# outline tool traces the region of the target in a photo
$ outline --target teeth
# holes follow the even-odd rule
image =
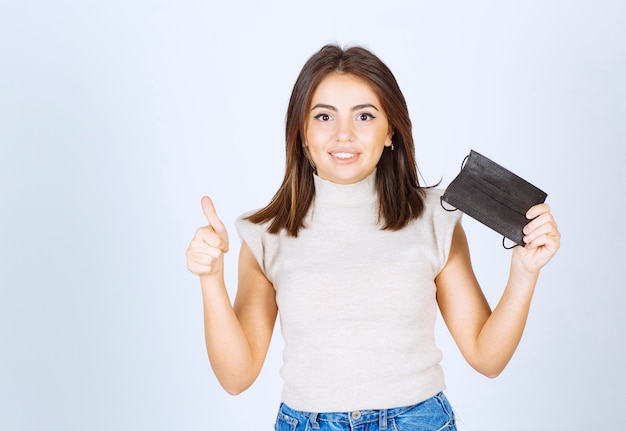
[[[333,153],[333,156],[340,159],[346,159],[354,157],[354,154],[352,153],[348,153],[342,152],[340,153]]]

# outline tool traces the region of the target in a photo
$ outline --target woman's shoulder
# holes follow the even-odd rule
[[[425,199],[430,200],[436,199],[438,201],[443,194],[444,190],[439,188],[433,187],[423,187],[422,190],[423,190],[425,195]]]
[[[424,215],[428,218],[444,223],[450,223],[455,224],[460,220],[462,215],[461,211],[455,210],[451,211],[442,205],[441,197],[443,196],[445,190],[438,188],[423,188],[424,194]]]
[[[259,231],[267,229],[266,223],[260,224],[253,222],[248,218],[260,210],[258,208],[253,210],[249,210],[239,215],[235,220],[235,225],[240,234],[242,230],[247,231]]]
[[[284,230],[282,230],[277,234],[270,233],[270,225],[272,224],[272,220],[260,222],[251,221],[250,217],[257,213],[261,209],[256,209],[254,210],[246,211],[237,217],[234,224],[239,235],[242,239],[249,243],[252,241],[257,242],[274,242],[284,235]]]
[[[441,210],[441,197],[445,191],[439,188],[426,187],[422,189],[424,193],[424,202],[425,210],[429,210],[436,209],[438,206]]]

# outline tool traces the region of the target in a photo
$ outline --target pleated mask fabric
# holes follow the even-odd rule
[[[542,190],[474,150],[470,150],[470,154],[465,158],[461,171],[448,186],[441,197],[442,207],[448,211],[459,210],[499,233],[504,237],[524,247],[523,234],[523,228],[529,221],[525,215],[529,208],[537,204],[545,202],[547,194]],[[452,205],[453,209],[447,209],[442,202]]]

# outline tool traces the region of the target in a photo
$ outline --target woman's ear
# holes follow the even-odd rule
[[[310,155],[309,149],[306,140],[303,140],[302,142],[302,146],[304,153],[305,156],[312,168],[315,173],[316,171],[316,167]]]
[[[385,147],[393,147],[392,140],[394,133],[393,129],[391,129],[385,140]]]

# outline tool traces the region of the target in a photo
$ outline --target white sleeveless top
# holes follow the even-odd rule
[[[427,189],[424,214],[400,231],[381,230],[378,223],[378,200],[374,183],[375,173],[358,183],[349,185],[334,184],[315,176],[316,193],[314,202],[297,237],[288,237],[284,231],[277,235],[266,233],[267,225],[257,225],[243,219],[249,212],[237,219],[236,224],[240,237],[249,246],[265,274],[275,288],[281,328],[285,343],[284,358],[281,374],[284,380],[282,400],[293,409],[311,412],[328,412],[391,408],[416,404],[442,391],[445,385],[440,365],[441,353],[434,343],[434,328],[437,312],[435,279],[447,261],[454,227],[461,217],[461,212],[447,212],[440,207],[441,190]]]

